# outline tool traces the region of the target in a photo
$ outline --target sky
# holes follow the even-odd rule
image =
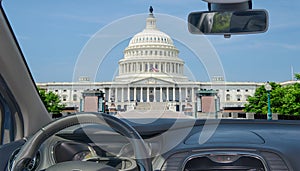
[[[9,0],[3,0],[4,9],[8,17],[17,38],[33,76],[36,82],[68,82],[73,80],[74,69],[79,56],[92,36],[100,30],[124,17],[142,14],[146,19],[149,6],[152,5],[154,9],[154,15],[157,13],[177,17],[185,21],[190,12],[207,10],[207,4],[200,0],[129,0],[125,1],[115,0],[30,0],[23,1]],[[300,21],[298,17],[300,16],[300,1],[296,0],[281,0],[271,1],[253,0],[253,8],[258,9],[266,9],[269,14],[269,28],[266,33],[253,35],[243,35],[233,36],[229,39],[226,39],[222,36],[213,36],[193,35],[196,36],[201,36],[209,42],[218,55],[225,73],[225,80],[230,81],[260,82],[273,81],[280,82],[292,79],[292,70],[296,73],[300,73]],[[200,81],[209,81],[209,77],[205,65],[198,60],[192,49],[179,40],[174,39],[174,43],[180,51],[179,57],[183,59],[186,63],[186,74],[192,74],[195,80]],[[112,49],[105,57],[98,71],[96,81],[111,81],[116,71],[118,64],[118,60],[123,58],[123,51],[129,43],[130,37],[115,45]],[[205,50],[201,44],[195,46],[199,50]],[[168,28],[164,28],[163,31],[168,34]],[[100,49],[105,45],[100,43],[98,47]],[[135,27],[135,23],[126,28]],[[157,17],[158,22],[161,19]],[[142,23],[136,23],[137,26]],[[107,34],[106,36],[115,36]]]

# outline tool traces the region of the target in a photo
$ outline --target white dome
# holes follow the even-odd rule
[[[173,43],[172,39],[168,35],[163,32],[159,31],[156,26],[156,20],[153,14],[154,13],[150,13],[146,21],[146,28],[141,32],[135,35],[131,40],[128,47],[136,45],[151,44],[162,44],[174,46]]]
[[[150,13],[146,21],[146,28],[141,32],[136,34],[130,41],[128,46],[125,50],[124,53],[124,57],[127,58],[146,57],[146,58],[155,54],[155,52],[160,53],[163,51],[163,54],[159,55],[161,57],[177,57],[179,52],[177,48],[174,45],[172,40],[170,36],[163,32],[157,29],[156,24],[156,19],[152,13]]]
[[[121,81],[129,81],[151,77],[181,81],[187,80],[187,78],[184,74],[184,61],[178,58],[179,51],[174,45],[172,40],[170,36],[163,32],[157,29],[156,24],[156,19],[151,12],[146,20],[146,28],[141,32],[136,34],[130,41],[128,47],[124,51],[124,58],[119,61],[119,74],[114,80]]]
[[[143,31],[137,34],[131,39],[128,47],[139,45],[149,45],[154,44],[165,45],[174,46],[173,43],[172,39],[168,35],[163,32],[160,31],[156,29],[144,29]]]

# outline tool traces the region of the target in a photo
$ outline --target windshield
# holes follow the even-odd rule
[[[269,29],[264,33],[256,34],[232,35],[229,39],[221,35],[194,35],[188,32],[187,18],[190,13],[196,11],[207,11],[207,5],[204,1],[187,0],[143,1],[139,0],[123,1],[116,0],[94,1],[35,1],[4,1],[3,5],[40,92],[42,99],[47,99],[50,93],[58,96],[49,104],[45,103],[49,113],[56,117],[78,112],[102,112],[123,118],[184,118],[195,119],[217,118],[278,119],[297,119],[300,109],[300,88],[299,84],[300,63],[299,52],[300,48],[299,29],[300,24],[298,18],[300,1],[282,1],[278,3],[257,0],[252,3],[253,9],[265,9],[269,14]],[[53,101],[58,102],[54,108]]]

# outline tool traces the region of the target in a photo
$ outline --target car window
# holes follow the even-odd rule
[[[270,2],[254,1],[253,9],[265,9],[269,14],[269,27],[267,33],[247,35],[236,35],[227,40],[222,36],[193,35],[188,32],[186,20],[189,12],[207,10],[207,4],[201,1],[171,1],[146,3],[135,0],[130,2],[106,1],[87,3],[82,1],[70,4],[70,1],[48,2],[29,1],[33,3],[5,1],[4,6],[8,13],[14,30],[31,69],[37,86],[46,93],[53,93],[57,95],[62,105],[54,109],[46,107],[54,118],[77,112],[102,112],[121,117],[129,118],[144,117],[180,117],[205,119],[210,118],[260,118],[267,119],[267,113],[272,113],[275,119],[287,119],[284,115],[298,115],[299,105],[297,93],[284,96],[285,92],[298,91],[297,84],[300,80],[297,76],[300,66],[299,57],[299,28],[297,2],[280,2],[281,6]],[[283,108],[283,101],[296,106],[293,111]],[[269,93],[265,88],[267,82],[271,83],[272,89]],[[160,111],[156,116],[148,113],[153,110]]]
[[[16,139],[16,130],[18,130],[18,134],[21,135],[23,134],[23,122],[21,118],[22,118],[18,109],[18,107],[9,89],[7,89],[7,86],[2,78],[0,78],[0,82],[1,86],[0,91],[0,145],[15,141]]]
[[[6,104],[2,98],[1,99],[0,115],[1,121],[1,134],[0,141],[1,139],[1,144],[5,144],[12,141],[13,133],[13,128],[11,122],[11,114],[7,104]]]

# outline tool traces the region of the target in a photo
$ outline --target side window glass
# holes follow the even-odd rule
[[[25,136],[24,135],[24,124],[22,115],[19,107],[13,95],[0,73],[0,145],[15,141],[16,139],[20,139]]]
[[[14,130],[12,122],[11,113],[9,107],[1,95],[0,96],[0,135],[0,145],[1,145],[14,141]]]

